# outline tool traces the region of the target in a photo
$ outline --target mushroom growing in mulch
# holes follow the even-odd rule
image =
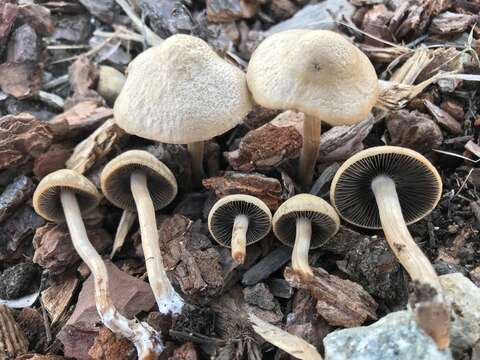
[[[247,246],[260,240],[268,234],[271,228],[272,215],[269,209],[263,201],[255,197],[248,195],[236,194],[238,195],[229,195],[224,197],[215,203],[210,212],[208,218],[208,224],[211,235],[221,246],[231,247],[232,258],[239,264],[243,264],[245,260]]]
[[[108,274],[105,264],[89,240],[82,217],[83,214],[87,213],[98,205],[101,197],[94,184],[82,175],[71,170],[63,169],[50,174],[41,180],[34,194],[33,205],[38,214],[49,221],[60,223],[66,222],[68,227],[73,244],[78,254],[91,270],[95,280],[95,293],[97,310],[104,325],[114,332],[122,335],[132,341],[137,349],[139,360],[156,358],[163,350],[160,334],[148,324],[134,320],[129,320],[119,313],[115,307],[110,296]]]
[[[114,105],[115,120],[117,125],[129,133],[145,138],[171,144],[186,144],[191,155],[194,183],[198,185],[203,175],[203,150],[205,141],[222,134],[236,126],[250,111],[252,106],[244,73],[239,69],[216,54],[206,42],[194,36],[178,34],[168,38],[159,46],[148,49],[138,56],[129,64],[127,81]]]
[[[312,270],[309,265],[308,256],[309,250],[321,247],[327,241],[338,231],[340,222],[339,218],[332,206],[321,198],[310,194],[300,194],[292,197],[286,201],[278,208],[273,217],[273,231],[277,238],[284,244],[293,248],[292,257],[292,270],[303,279],[310,279],[314,276]]]
[[[130,212],[137,211],[140,225],[142,244],[149,281],[156,299],[161,314],[177,314],[181,312],[184,302],[171,285],[164,268],[163,261],[159,245],[155,211],[164,208],[174,199],[177,193],[177,182],[169,168],[151,154],[141,150],[130,150],[116,157],[107,164],[101,173],[101,188],[106,198],[116,206]]]
[[[303,127],[303,143],[300,159],[298,179],[306,190],[311,183],[320,145],[321,123],[323,121],[333,126],[353,124],[365,119],[376,102],[378,94],[378,82],[375,70],[366,55],[341,35],[327,30],[290,30],[271,35],[262,42],[254,52],[250,60],[247,71],[247,83],[256,103],[271,109],[290,109],[303,112],[305,116]]]
[[[442,190],[441,178],[432,164],[420,154],[410,149],[391,146],[380,146],[361,151],[349,159],[340,167],[333,180],[330,194],[332,203],[341,217],[348,222],[360,227],[372,229],[383,229],[390,247],[410,276],[416,283],[417,299],[413,299],[415,312],[420,325],[436,342],[440,350],[449,346],[448,328],[449,324],[449,312],[438,277],[431,263],[416,243],[409,232],[407,225],[414,223],[429,214],[436,206],[440,198]]]

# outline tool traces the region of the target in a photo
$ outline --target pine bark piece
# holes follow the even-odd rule
[[[206,8],[208,20],[212,22],[228,22],[244,18],[250,18],[255,15],[257,10],[257,6],[256,1],[246,0],[206,0],[207,8]]]
[[[11,309],[4,305],[0,305],[0,358],[14,358],[19,355],[26,353],[28,350],[28,341],[21,329],[14,319]]]
[[[255,196],[262,200],[271,210],[275,210],[279,207],[283,200],[283,191],[282,186],[278,180],[258,173],[242,173],[227,171],[222,176],[209,178],[202,181],[203,186],[208,189],[213,190],[218,198],[233,194],[243,194]]]
[[[53,136],[47,124],[38,120],[30,114],[23,113],[18,115],[7,115],[0,118],[0,170],[19,166],[24,164],[34,157],[42,153],[49,148],[52,142]]]
[[[22,63],[7,62],[0,65],[0,88],[6,93],[13,96],[18,99],[24,99],[36,96],[41,87],[42,67],[40,63],[30,61]]]
[[[58,115],[47,122],[52,129],[56,137],[61,138],[77,136],[80,133],[92,131],[107,120],[113,116],[113,110],[107,107],[99,106],[97,102],[91,100],[87,100],[78,103],[63,113]]]
[[[55,325],[62,317],[65,313],[79,285],[79,280],[75,276],[71,276],[57,284],[53,285],[41,292],[41,300],[43,305],[49,314],[51,319],[51,326]]]
[[[309,290],[317,302],[316,307],[317,312],[332,326],[354,327],[359,326],[368,319],[377,320],[376,311],[378,305],[372,297],[358,284],[348,280],[344,280],[334,275],[329,274],[324,270],[320,268],[313,268],[314,276],[311,281],[306,281],[297,276],[290,267],[286,267],[284,274],[285,278],[293,287]]]
[[[114,333],[104,326],[99,331],[99,332],[94,341],[94,343],[88,352],[90,357],[95,360],[127,360],[132,357],[130,355],[135,352],[133,345],[129,340]]]
[[[455,135],[460,135],[463,131],[462,126],[455,118],[445,111],[428,100],[424,100],[424,104],[432,116],[436,119],[440,126],[446,129],[451,133]]]
[[[441,130],[428,114],[421,113],[417,111],[410,112],[406,110],[401,110],[391,114],[386,121],[387,128],[390,136],[390,145],[406,147],[413,149],[421,153],[425,153],[440,146],[443,141],[443,135]]]
[[[194,346],[192,342],[187,342],[175,350],[174,353],[168,360],[197,360],[198,356]]]
[[[66,167],[83,174],[97,162],[108,154],[124,132],[114,123],[113,119],[109,119],[88,137],[76,146],[72,155],[66,162]]]
[[[251,171],[255,169],[262,170],[270,170],[274,167],[278,167],[283,161],[299,157],[302,144],[302,129],[304,114],[291,111],[285,111],[277,116],[274,120],[258,128],[247,133],[242,139],[239,145],[239,149],[225,153],[225,157],[233,169],[243,171]]]
[[[465,14],[455,13],[447,11],[433,18],[432,22],[430,26],[429,31],[433,34],[445,35],[452,34],[460,33],[468,30],[471,25],[476,21],[478,21],[478,16],[476,15]]]
[[[192,231],[192,222],[187,218],[178,214],[167,218],[162,221],[159,227],[159,239],[163,257],[164,265],[168,273],[174,276],[173,283],[177,283],[180,287],[183,293],[191,296],[195,296],[198,300],[204,301],[206,297],[217,296],[220,294],[223,284],[223,275],[220,258],[220,254],[213,248],[211,243],[206,236]]]
[[[28,177],[22,175],[14,179],[12,183],[7,186],[0,196],[0,223],[6,220],[18,207],[29,199],[33,193],[34,189],[34,185],[32,180]]]

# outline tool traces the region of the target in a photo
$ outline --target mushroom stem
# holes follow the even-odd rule
[[[303,141],[300,158],[299,173],[299,180],[303,188],[307,190],[310,188],[320,147],[321,123],[319,120],[314,117],[305,114],[303,125]]]
[[[232,233],[231,246],[232,257],[237,264],[243,264],[245,260],[246,254],[246,238],[249,222],[249,218],[245,215],[237,215],[234,221]]]
[[[413,280],[420,284],[421,297],[417,302],[415,310],[419,324],[435,341],[440,349],[448,347],[449,342],[448,327],[449,323],[448,307],[444,299],[439,279],[431,263],[415,242],[410,233],[404,220],[394,181],[388,176],[378,176],[372,182],[371,186],[376,200],[383,229],[387,242],[399,261]]]
[[[187,149],[190,155],[192,163],[192,173],[193,183],[194,187],[199,187],[202,179],[204,175],[203,167],[204,149],[204,141],[195,142],[187,144]]]
[[[313,273],[309,265],[308,257],[312,232],[311,222],[309,219],[301,217],[296,220],[296,236],[293,250],[292,255],[292,267],[295,273],[304,278],[309,279],[313,277]]]
[[[137,171],[131,174],[131,189],[136,206],[139,220],[142,244],[149,281],[158,305],[160,313],[165,314],[180,314],[183,307],[183,300],[176,292],[173,288],[167,276],[163,265],[163,261],[159,245],[159,237],[156,222],[154,206],[147,185],[147,178],[145,173],[141,171]]]
[[[129,232],[136,218],[136,213],[128,211],[129,210],[124,210],[121,217],[116,233],[113,246],[111,251],[110,258],[113,258],[116,252],[122,247]]]
[[[139,359],[152,359],[157,357],[163,350],[160,335],[146,323],[142,323],[136,320],[129,320],[119,313],[115,307],[110,297],[108,277],[108,273],[104,261],[89,241],[78,203],[75,194],[70,191],[62,191],[60,197],[70,235],[74,246],[78,254],[91,270],[95,281],[95,295],[97,310],[105,326],[114,332],[122,335],[133,342],[138,352]]]

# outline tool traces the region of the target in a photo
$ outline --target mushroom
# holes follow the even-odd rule
[[[420,325],[436,342],[441,350],[449,345],[448,326],[448,310],[438,277],[431,263],[415,242],[408,230],[407,226],[421,219],[431,212],[439,201],[442,190],[442,183],[439,174],[430,162],[420,154],[410,149],[391,146],[378,146],[359,152],[349,159],[340,167],[333,180],[330,193],[332,203],[341,217],[346,221],[357,226],[370,229],[383,229],[388,244],[402,265],[417,284],[420,296],[415,305],[416,314]]]
[[[277,238],[283,243],[288,246],[293,247],[292,258],[292,270],[303,279],[309,279],[313,277],[313,272],[309,265],[308,258],[309,250],[318,248],[325,244],[338,230],[340,221],[338,216],[333,208],[323,199],[310,194],[300,194],[292,197],[286,201],[278,208],[273,217],[273,231]]]
[[[135,58],[129,65],[127,79],[121,92],[114,105],[114,112],[116,124],[127,132],[141,137],[166,143],[179,144],[186,144],[191,155],[194,181],[198,185],[203,175],[203,154],[204,142],[229,130],[239,124],[252,108],[244,72],[218,56],[206,42],[193,36],[178,34],[168,38],[159,46],[148,49]]]
[[[210,212],[208,218],[208,225],[210,233],[217,242],[223,246],[227,247],[231,247],[232,258],[239,264],[243,264],[246,256],[246,246],[256,242],[263,238],[270,232],[272,216],[269,209],[263,201],[250,195],[237,194],[225,196],[215,203]]]
[[[375,70],[367,57],[358,49],[342,36],[334,32],[323,30],[289,30],[269,36],[255,50],[250,60],[246,75],[249,88],[256,103],[271,109],[290,109],[303,112],[305,116],[303,127],[303,144],[300,157],[298,177],[303,187],[308,188],[311,183],[320,145],[321,124],[322,120],[332,126],[353,124],[365,119],[376,102],[378,95],[378,82]]]
[[[153,359],[162,352],[163,348],[159,333],[147,324],[136,320],[129,320],[119,313],[115,307],[110,297],[108,275],[107,269],[102,259],[90,242],[81,215],[87,213],[98,205],[101,196],[94,185],[85,177],[71,170],[63,169],[50,174],[43,178],[36,190],[33,197],[33,205],[37,213],[48,221],[62,223],[66,221],[74,247],[79,255],[91,270],[95,281],[95,297],[98,313],[106,327],[114,332],[122,335],[133,342],[137,350],[140,359]]]
[[[156,299],[161,314],[177,314],[181,312],[183,305],[183,300],[176,292],[172,286],[166,274],[159,245],[159,236],[156,223],[155,211],[164,208],[174,199],[177,193],[177,181],[168,167],[148,152],[140,150],[130,150],[116,157],[107,164],[101,173],[101,186],[103,193],[108,200],[118,207],[131,212],[136,211],[138,215],[143,249],[149,281]]]

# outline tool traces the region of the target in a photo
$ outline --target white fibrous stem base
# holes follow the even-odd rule
[[[158,233],[153,202],[149,193],[147,185],[147,179],[145,173],[141,172],[136,172],[131,175],[131,188],[137,209],[144,255],[149,282],[155,297],[159,310],[163,314],[180,314],[183,307],[183,299],[176,292],[172,286],[164,268],[162,255],[160,250]]]
[[[249,221],[248,217],[245,215],[236,215],[233,226],[231,244],[231,249],[232,257],[237,264],[243,264],[245,260],[246,254],[246,245],[247,241],[246,237],[248,229]]]
[[[69,191],[62,191],[60,196],[67,224],[72,240],[74,246],[78,254],[90,269],[94,278],[95,290],[95,296],[97,311],[105,326],[115,333],[122,335],[131,341],[135,346],[138,353],[139,359],[151,359],[155,358],[163,351],[164,347],[161,340],[160,333],[155,330],[147,324],[136,320],[129,320],[119,313],[113,304],[110,295],[109,288],[108,273],[105,263],[90,242],[82,219],[81,212],[75,194]]]
[[[296,235],[295,242],[292,254],[292,268],[295,273],[305,279],[311,279],[313,276],[313,272],[309,264],[309,260],[308,258],[310,246],[312,231],[311,221],[306,218],[298,218],[296,221]]]
[[[449,346],[449,309],[443,294],[439,279],[431,263],[413,239],[404,220],[394,181],[389,177],[381,175],[372,180],[372,190],[375,196],[383,229],[387,242],[397,258],[413,280],[417,282],[416,286],[422,294],[421,299],[413,306],[420,325],[436,342],[440,350]]]

